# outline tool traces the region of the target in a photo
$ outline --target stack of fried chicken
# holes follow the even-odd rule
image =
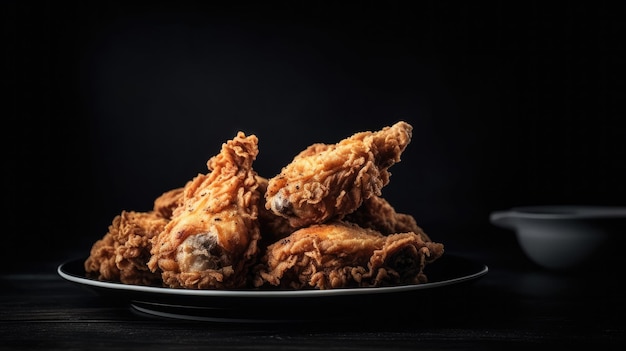
[[[258,137],[241,132],[222,145],[221,151],[207,161],[208,173],[198,175],[179,188],[170,190],[155,199],[153,209],[147,212],[125,211],[115,217],[104,236],[94,243],[84,265],[87,275],[96,279],[130,284],[195,289],[323,289],[390,286],[426,283],[425,267],[443,255],[444,245],[431,240],[409,214],[399,213],[382,196],[382,188],[390,182],[389,168],[399,161],[412,136],[412,126],[403,120],[377,131],[359,132],[334,144],[314,144],[302,151],[273,178],[259,176],[252,166],[258,154]]]

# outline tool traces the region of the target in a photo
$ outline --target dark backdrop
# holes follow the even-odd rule
[[[626,205],[624,107],[625,5],[601,1],[551,4],[541,1],[507,2],[350,2],[297,1],[214,4],[199,1],[153,2],[58,2],[4,1],[3,5],[4,87],[9,93],[2,109],[5,139],[5,185],[4,269],[16,268],[24,261],[59,260],[87,254],[91,244],[105,233],[113,217],[123,210],[149,210],[155,197],[206,171],[206,161],[239,131],[258,135],[260,152],[254,167],[261,174],[271,178],[299,151],[313,142],[333,143],[358,131],[376,130],[402,119],[414,125],[413,140],[392,170],[391,182],[382,193],[399,211],[411,213],[432,238],[459,250],[510,243],[512,236],[493,230],[488,221],[490,211],[529,204],[577,204]]]

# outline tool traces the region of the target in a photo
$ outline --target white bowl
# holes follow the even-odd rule
[[[616,239],[623,240],[626,220],[626,207],[600,206],[576,206],[554,205],[552,206],[537,206],[515,207],[509,210],[492,212],[490,216],[490,222],[499,227],[514,230],[520,245],[525,254],[534,262],[546,268],[557,270],[564,270],[591,264],[613,254],[610,245],[615,245]]]

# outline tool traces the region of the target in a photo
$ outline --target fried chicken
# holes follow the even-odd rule
[[[148,268],[147,263],[151,256],[151,239],[160,233],[164,228],[169,220],[163,217],[156,211],[145,212],[123,211],[119,215],[115,216],[105,235],[93,244],[89,256],[84,263],[85,273],[89,276],[99,280],[121,282],[126,284],[147,285],[161,285],[161,276],[159,272],[153,272]]]
[[[251,167],[258,154],[258,138],[253,135],[247,136],[242,132],[223,144],[219,153],[207,161],[208,173],[197,175],[183,186],[165,192],[155,200],[151,212],[124,211],[114,218],[106,235],[92,245],[90,256],[83,262],[87,276],[98,279],[133,284],[195,289],[325,289],[392,286],[428,282],[425,267],[443,255],[444,245],[430,240],[411,215],[397,212],[390,203],[381,196],[382,188],[390,182],[389,168],[399,161],[412,136],[412,126],[402,121],[375,132],[359,132],[335,144],[314,143],[300,152],[273,178],[260,177]]]
[[[389,183],[390,172],[388,170],[392,165],[400,161],[400,156],[410,142],[412,135],[412,125],[402,121],[375,132],[360,132],[335,144],[313,144],[293,158],[291,163],[285,166],[278,175],[270,179],[265,196],[265,207],[272,210],[275,214],[288,218],[292,227],[299,228],[313,224],[319,224],[331,220],[339,220],[360,207],[364,200],[372,196],[380,196],[382,188]]]
[[[394,233],[409,232],[413,232],[421,235],[424,241],[431,241],[428,235],[417,224],[416,220],[412,215],[404,213],[398,213],[390,203],[384,198],[377,196],[373,196],[364,200],[363,204],[355,211],[345,216],[343,220],[357,224],[362,227],[374,229],[386,235]]]
[[[267,286],[288,289],[325,289],[359,287],[375,287],[408,284],[418,284],[427,282],[427,277],[424,271],[425,266],[439,258],[443,254],[444,248],[442,244],[423,240],[421,235],[412,232],[392,234],[386,236],[372,229],[362,228],[355,224],[339,221],[335,221],[324,224],[312,225],[298,230],[268,247],[266,252],[256,270],[255,287]]]
[[[258,153],[258,139],[255,135],[247,136],[240,131],[236,137],[223,144],[219,154],[209,159],[207,163],[209,174],[199,174],[185,185],[183,193],[182,204],[175,209],[169,222],[161,233],[153,239],[152,256],[147,266],[154,272],[161,270],[164,285],[172,288],[216,289],[241,288],[245,286],[249,268],[256,260],[258,253],[258,242],[260,238],[259,223],[257,219],[259,198],[258,183],[252,164]]]

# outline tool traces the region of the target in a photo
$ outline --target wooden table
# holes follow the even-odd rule
[[[467,256],[485,261],[489,268],[488,274],[459,290],[450,289],[425,301],[419,296],[387,311],[384,306],[363,304],[360,317],[355,320],[319,320],[309,323],[218,323],[159,318],[138,313],[127,304],[105,299],[82,286],[64,280],[55,272],[59,262],[44,263],[22,271],[5,273],[0,278],[2,288],[0,295],[0,349],[91,350],[144,349],[160,349],[183,350],[199,348],[234,350],[252,349],[267,350],[292,349],[336,350],[445,349],[478,350],[543,347],[552,346],[561,348],[584,347],[600,350],[619,349],[626,345],[626,305],[621,280],[624,271],[598,269],[566,273],[549,272],[534,266],[515,254],[491,255],[487,250]],[[307,313],[307,306],[302,306],[293,313]]]

